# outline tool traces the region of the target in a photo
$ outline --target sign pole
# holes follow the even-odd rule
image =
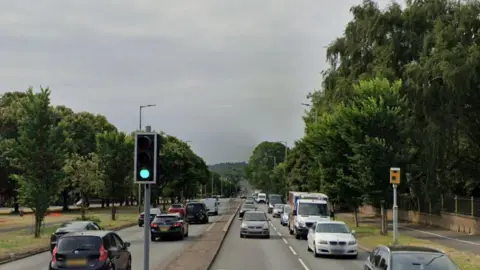
[[[150,186],[149,184],[144,184],[144,238],[144,270],[149,270],[149,261],[150,241],[150,197],[151,193]]]
[[[397,194],[397,187],[400,183],[400,168],[390,168],[390,183],[392,184],[393,190],[393,243],[394,245],[398,245],[398,215]]]

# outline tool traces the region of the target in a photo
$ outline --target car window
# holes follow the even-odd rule
[[[203,204],[188,204],[187,206],[187,210],[190,211],[200,211],[205,209],[205,205]]]
[[[173,223],[179,220],[180,220],[178,216],[157,216],[154,221],[154,222],[163,223]]]
[[[381,251],[379,250],[378,249],[374,256],[374,263],[373,263],[375,267],[379,267],[382,255],[381,257]]]
[[[266,215],[264,213],[254,212],[246,212],[243,219],[246,221],[266,221],[267,219]]]
[[[449,257],[443,254],[439,253],[423,253],[403,252],[401,253],[393,253],[392,258],[392,269],[404,269],[421,270],[419,269],[428,270],[457,270],[458,268],[452,261]]]
[[[349,231],[346,225],[338,223],[319,223],[316,228],[316,232],[323,233],[349,233]]]
[[[103,237],[102,240],[104,248],[107,250],[112,246],[110,237],[108,236],[110,235],[107,235]]]
[[[116,248],[118,245],[115,239],[112,235],[113,234],[108,234],[107,236],[110,242],[110,248]]]
[[[116,234],[112,233],[113,238],[114,238],[118,248],[123,248],[124,246],[124,241],[117,235]]]
[[[173,204],[172,203],[171,208],[183,208],[183,205],[179,204]]]
[[[375,255],[377,254],[378,250],[379,249],[376,249],[372,251],[369,257],[369,260],[372,265],[375,265]]]
[[[95,230],[101,230],[101,228],[98,224],[94,223],[91,224],[97,229]]]
[[[60,238],[56,248],[60,251],[72,251],[80,249],[85,250],[98,250],[102,244],[100,238],[95,236],[72,236],[68,237],[64,237]]]
[[[92,224],[88,224],[86,229],[89,230],[96,230],[96,227]]]
[[[378,264],[378,268],[383,269],[387,269],[388,263],[388,252],[384,251],[385,250],[380,250],[378,253],[379,260],[380,260]]]
[[[78,229],[82,228],[86,228],[88,224],[89,223],[83,222],[66,222],[68,223],[64,223],[59,227],[67,228]]]

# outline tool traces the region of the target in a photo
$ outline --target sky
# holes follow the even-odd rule
[[[290,145],[304,134],[303,116],[306,108],[300,103],[308,103],[307,94],[321,86],[321,71],[328,67],[325,61],[326,46],[342,33],[351,16],[349,10],[352,5],[360,4],[362,0],[184,0],[180,1],[152,0],[92,0],[76,1],[54,0],[1,0],[0,8],[0,93],[25,90],[30,86],[36,88],[51,87],[53,105],[65,105],[76,111],[85,111],[106,116],[119,130],[130,132],[139,128],[139,105],[156,104],[143,110],[142,122],[157,131],[163,131],[189,142],[193,150],[210,164],[221,162],[247,160],[255,146],[262,141],[285,141]],[[390,1],[379,1],[382,6]]]

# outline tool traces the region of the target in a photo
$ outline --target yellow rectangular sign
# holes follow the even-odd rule
[[[400,185],[400,168],[390,168],[390,184]]]

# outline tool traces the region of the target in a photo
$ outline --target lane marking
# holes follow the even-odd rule
[[[211,230],[215,224],[216,223],[212,223],[205,231],[207,232]]]
[[[289,247],[291,251],[294,255],[298,255],[297,254],[291,246],[289,246]]]
[[[288,244],[288,241],[284,238],[281,239],[286,243],[284,244]]]
[[[277,231],[276,227],[273,227],[274,230]]]
[[[409,228],[403,226],[399,226],[399,228],[402,228],[408,230],[419,232],[425,234],[434,236],[442,238],[449,240],[456,241],[463,243],[479,246],[480,246],[480,243],[476,242],[466,241],[468,240],[463,240],[456,238],[445,236],[438,234],[430,232],[420,230]]]
[[[298,260],[302,266],[303,266],[305,270],[310,270],[306,265],[300,257]]]
[[[276,233],[280,236],[281,236],[283,235],[279,232]]]

